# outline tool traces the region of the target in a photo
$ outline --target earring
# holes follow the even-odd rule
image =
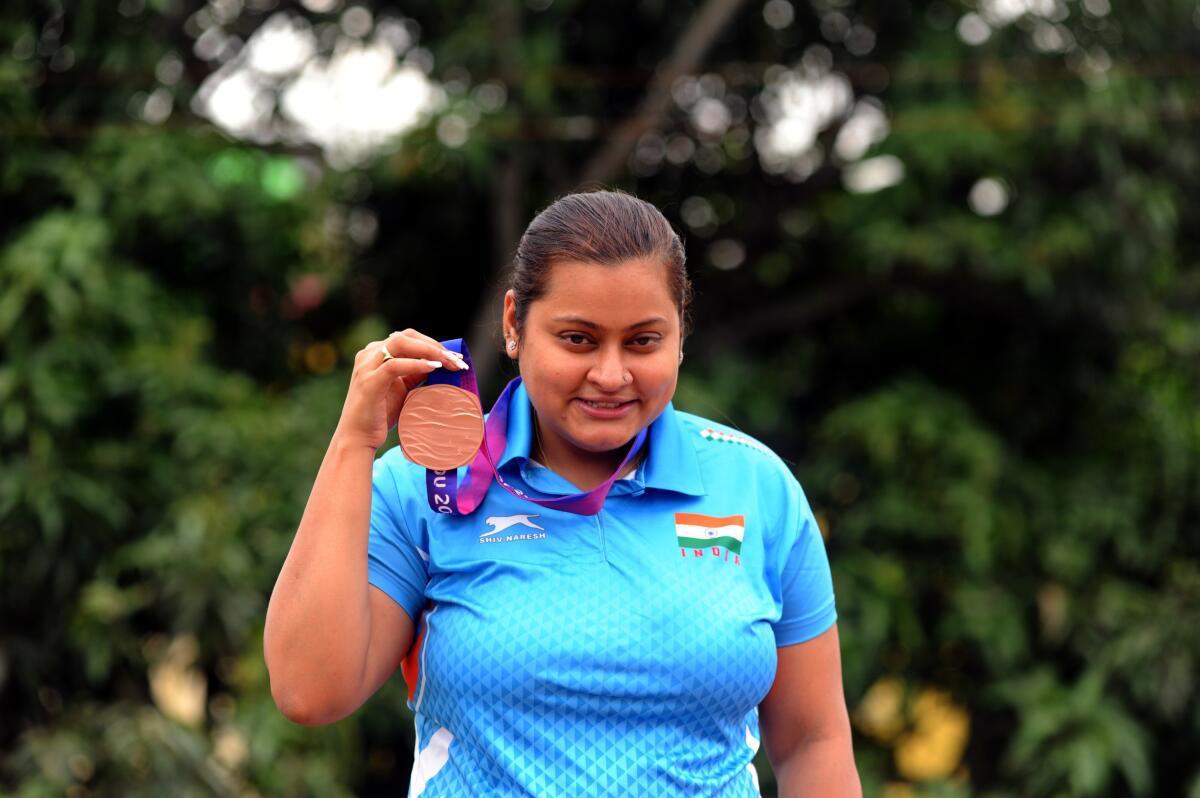
[[[679,354],[679,361],[681,364],[684,358],[684,352],[681,350]]]
[[[507,341],[507,349],[510,351],[515,351],[517,346],[516,342],[511,339]]]

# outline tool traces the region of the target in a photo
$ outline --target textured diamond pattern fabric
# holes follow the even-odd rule
[[[493,489],[478,512],[464,518],[418,513],[424,473],[390,451],[377,466],[371,542],[370,580],[421,619],[423,633],[413,697],[419,752],[436,740],[447,749],[429,749],[435,772],[413,776],[423,796],[757,796],[756,778],[749,767],[758,739],[757,707],[775,678],[776,646],[817,635],[834,623],[833,598],[824,551],[803,495],[777,457],[754,447],[732,447],[699,434],[715,424],[673,411],[659,430],[652,427],[650,458],[632,479],[618,481],[599,516],[585,517],[536,507]],[[737,556],[722,547],[680,549],[676,535],[675,512],[745,518],[744,540]],[[545,495],[574,491],[556,475],[519,457],[511,460],[512,478]],[[664,487],[665,464],[651,462],[667,454],[690,459],[679,473],[699,472],[702,484],[681,477],[678,491]],[[529,513],[540,531],[518,525],[481,540],[502,519]]]

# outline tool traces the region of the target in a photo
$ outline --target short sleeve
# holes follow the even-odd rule
[[[800,486],[792,479],[789,494],[789,511],[785,516],[791,529],[787,530],[784,538],[785,544],[778,549],[783,562],[779,563],[779,587],[782,599],[781,617],[773,626],[777,647],[787,646],[809,640],[828,630],[837,619],[830,567],[819,527]]]
[[[368,547],[368,582],[385,592],[416,622],[425,602],[425,589],[428,579],[427,550],[411,532],[407,519],[415,518],[420,497],[414,496],[392,459],[386,454],[375,461],[373,468],[370,528]]]

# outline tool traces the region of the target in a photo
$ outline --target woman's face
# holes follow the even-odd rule
[[[662,412],[675,392],[681,349],[681,318],[668,289],[665,265],[653,260],[633,259],[614,266],[572,262],[557,263],[551,267],[544,294],[530,304],[520,339],[516,339],[515,306],[511,290],[506,296],[504,316],[506,339],[519,341],[520,374],[538,417],[543,448],[583,460],[622,447]]]

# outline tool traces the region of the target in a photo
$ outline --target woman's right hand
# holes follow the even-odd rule
[[[462,370],[467,367],[456,354],[445,349],[434,339],[411,329],[390,334],[386,340],[370,342],[356,354],[348,392],[334,437],[352,445],[363,445],[375,450],[383,444],[389,431],[396,425],[399,414],[409,390],[417,386],[436,368]],[[384,359],[384,347],[393,357]]]

